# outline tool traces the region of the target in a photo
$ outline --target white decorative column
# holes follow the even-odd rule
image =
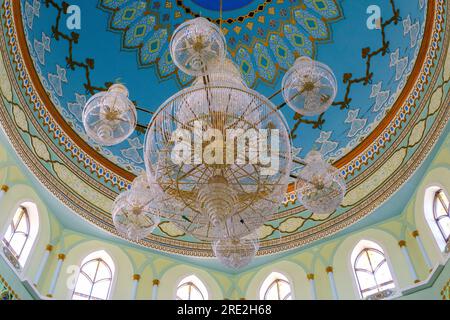
[[[52,298],[55,290],[57,281],[62,267],[62,265],[65,259],[65,254],[58,254],[58,260],[56,268],[53,274],[53,275],[47,297]]]
[[[154,279],[153,281],[152,294],[152,300],[157,300],[158,289],[160,282],[158,279]]]
[[[310,288],[310,292],[312,300],[316,300],[317,299],[316,295],[316,291],[314,278],[314,274],[310,273],[311,274],[307,274],[307,278],[309,282]]]
[[[326,271],[328,275],[330,285],[332,292],[333,298],[334,300],[338,300],[339,299],[338,295],[334,278],[333,269],[331,266],[328,266],[326,269]]]
[[[8,193],[9,187],[6,185],[2,185],[0,188],[0,201],[4,196],[7,191]]]
[[[424,247],[421,239],[417,230],[416,230],[412,232],[412,234],[416,241],[423,257],[428,268],[430,272],[433,268],[433,266],[429,257]]]
[[[51,252],[53,248],[53,246],[49,244],[46,247],[46,249],[43,256],[42,257],[39,267],[34,279],[33,283],[36,288],[42,275],[44,269],[46,265]]]
[[[137,291],[139,282],[141,277],[139,274],[134,274],[132,278],[133,280],[133,285],[132,289],[131,300],[136,300]]]
[[[400,247],[406,261],[408,265],[409,270],[411,275],[414,280],[414,283],[417,283],[421,281],[419,280],[416,272],[409,254],[408,250],[406,246],[406,241],[402,240],[398,243]]]

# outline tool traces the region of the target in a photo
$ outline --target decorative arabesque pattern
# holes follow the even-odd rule
[[[246,14],[235,17],[224,17],[223,20],[207,18],[218,25],[222,22],[223,30],[229,44],[229,52],[240,68],[246,83],[252,87],[260,79],[269,83],[273,83],[279,75],[281,70],[286,70],[293,64],[296,57],[302,55],[314,57],[316,43],[331,39],[329,24],[342,17],[340,5],[333,0],[306,0],[301,2],[285,1],[266,1],[249,5],[252,10]],[[186,85],[194,79],[177,70],[170,55],[168,39],[176,27],[185,21],[194,17],[199,17],[200,13],[193,10],[185,5],[184,1],[161,1],[101,0],[100,7],[111,14],[109,25],[110,30],[122,32],[122,48],[127,49],[134,49],[138,51],[139,64],[143,66],[155,65],[161,79],[175,75],[182,85]],[[279,35],[284,33],[285,37]]]

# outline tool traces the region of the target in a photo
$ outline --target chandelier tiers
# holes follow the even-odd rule
[[[136,109],[134,105],[128,98],[129,93],[126,87],[120,84],[115,84],[110,87],[108,91],[98,93],[89,99],[83,110],[82,117],[85,130],[89,137],[97,143],[104,146],[109,146],[118,144],[128,138],[135,130],[137,119]]]
[[[305,208],[316,214],[320,214],[327,215],[333,213],[339,207],[343,200],[346,189],[345,180],[340,174],[339,170],[328,163],[324,160],[321,153],[317,151],[311,151],[305,158],[306,165],[299,173],[296,185],[299,199]]]
[[[146,172],[135,179],[130,190],[119,195],[114,203],[112,214],[114,223],[119,233],[132,240],[143,239],[151,233],[162,218],[171,222],[186,233],[200,240],[211,242],[213,251],[219,261],[230,268],[239,269],[249,264],[259,249],[257,231],[276,213],[288,186],[292,165],[292,146],[287,123],[278,107],[261,94],[247,87],[237,66],[226,55],[226,41],[219,27],[203,18],[196,18],[180,25],[171,37],[170,50],[175,65],[184,72],[196,78],[191,86],[177,93],[164,102],[152,117],[145,137],[144,154]],[[337,92],[337,83],[330,67],[302,56],[286,74],[282,83],[282,90],[285,101],[294,111],[306,116],[321,114],[332,104]],[[122,85],[114,85],[106,92],[98,93],[89,100],[83,112],[83,122],[88,136],[101,145],[113,145],[124,141],[133,131],[136,125],[136,107],[128,100],[128,90]],[[316,214],[331,214],[342,202],[345,192],[345,182],[337,170],[325,161],[319,152],[311,151],[305,159],[297,180],[299,199],[307,209]]]
[[[224,60],[226,52],[226,40],[219,27],[202,17],[199,17],[192,20],[188,20],[182,24],[175,30],[170,43],[170,50],[172,58],[176,66],[185,73],[192,76],[200,76],[208,73],[208,67],[212,65],[212,62],[218,59]]]
[[[227,238],[240,238],[251,233],[260,227],[276,212],[286,190],[291,169],[291,143],[285,119],[273,103],[260,94],[244,86],[241,78],[236,76],[236,67],[228,60],[211,68],[211,73],[195,81],[194,85],[173,96],[161,106],[154,116],[148,128],[145,147],[146,170],[151,180],[177,203],[181,203],[184,208],[179,213],[184,217],[181,223],[175,223],[184,231],[202,240],[210,241]],[[160,210],[164,216],[165,209],[162,204]],[[174,162],[174,149],[183,153],[176,153]]]
[[[289,106],[298,113],[304,116],[311,116],[318,115],[326,111],[332,105],[337,93],[337,81],[331,69],[326,65],[320,62],[315,61],[308,57],[302,56],[295,61],[294,66],[287,71],[282,82],[282,90],[284,99]]]

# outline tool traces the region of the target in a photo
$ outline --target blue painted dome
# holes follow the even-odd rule
[[[318,150],[341,170],[351,191],[362,184],[368,192],[364,197],[341,208],[328,217],[317,217],[308,212],[297,202],[294,190],[289,189],[277,215],[266,226],[268,231],[261,252],[269,253],[304,243],[344,228],[369,212],[368,203],[374,203],[376,187],[366,184],[366,177],[377,171],[390,155],[393,147],[413,148],[405,138],[404,130],[411,127],[423,110],[421,102],[430,82],[430,73],[438,64],[443,40],[441,34],[446,21],[441,0],[417,1],[381,0],[374,3],[369,0],[348,1],[338,0],[259,0],[224,1],[220,11],[220,0],[114,0],[80,1],[74,7],[61,0],[21,0],[4,2],[3,10],[8,50],[15,71],[9,76],[17,79],[29,112],[35,118],[29,123],[31,135],[22,137],[23,143],[34,149],[35,137],[45,137],[51,156],[59,159],[46,162],[44,178],[50,186],[63,177],[77,186],[85,183],[91,187],[88,191],[74,186],[73,193],[63,193],[61,184],[52,189],[62,197],[71,197],[67,202],[84,217],[112,232],[112,224],[108,204],[119,192],[125,190],[136,175],[144,170],[143,147],[146,129],[155,111],[171,96],[192,83],[193,79],[176,68],[170,55],[169,44],[173,31],[186,20],[201,16],[222,27],[228,46],[227,54],[238,66],[247,85],[272,100],[280,109],[288,123],[295,156],[303,157],[312,149]],[[82,110],[87,100],[97,92],[105,90],[113,83],[123,83],[129,89],[130,97],[137,106],[139,128],[125,141],[112,147],[101,147],[87,137],[81,121]],[[284,104],[280,91],[283,75],[299,56],[307,56],[326,64],[334,71],[338,85],[338,93],[332,107],[320,115],[308,117],[296,113]],[[161,227],[146,244],[164,250],[180,252],[197,247],[209,252],[192,237]],[[12,127],[21,128],[20,118],[11,111]],[[405,154],[405,162],[415,154],[414,150]],[[385,177],[384,172],[375,178],[375,183]]]

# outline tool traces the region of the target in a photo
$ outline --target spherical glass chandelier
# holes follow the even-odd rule
[[[226,51],[226,41],[219,27],[202,17],[198,17],[187,21],[180,25],[175,31],[172,37],[170,45],[171,55],[174,62],[180,70],[189,75],[194,76],[199,76],[208,73],[208,67],[217,59],[224,59]]]
[[[128,98],[128,91],[126,87],[120,84],[115,84],[110,87],[108,91],[98,93],[91,97],[86,104],[83,110],[82,117],[84,127],[88,136],[97,143],[104,146],[109,146],[117,144],[128,138],[133,132],[136,126],[137,117],[136,113],[136,109],[134,105]]]
[[[282,90],[284,99],[289,106],[298,113],[305,116],[312,116],[320,114],[327,110],[333,102],[337,93],[337,81],[331,69],[326,65],[320,62],[315,61],[308,57],[300,57],[295,61],[294,66],[287,71],[282,82]]]
[[[231,238],[227,238],[214,241],[212,245],[213,251],[215,255],[221,263],[233,269],[240,269],[248,265],[252,261],[256,254],[259,248],[259,242],[255,239],[247,237],[239,239]]]
[[[146,204],[147,199],[142,198],[142,192],[130,190],[120,194],[116,199],[113,205],[112,215],[114,224],[118,232],[123,236],[129,239],[136,241],[140,240],[150,235],[159,223],[160,219],[158,212]]]
[[[305,208],[316,214],[331,214],[337,209],[342,202],[345,194],[346,189],[345,180],[340,174],[339,170],[328,163],[324,160],[321,153],[317,151],[310,151],[305,160],[306,164],[298,175],[297,184],[298,197]]]

